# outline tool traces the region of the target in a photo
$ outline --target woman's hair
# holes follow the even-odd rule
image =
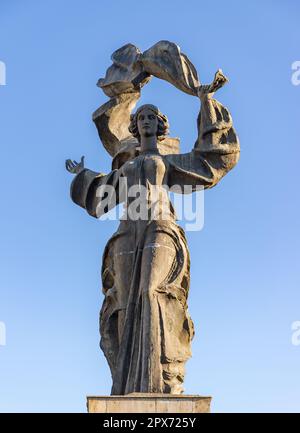
[[[169,132],[169,123],[167,117],[159,111],[158,107],[157,107],[151,104],[145,104],[138,108],[138,109],[135,113],[130,116],[130,120],[129,131],[140,143],[140,134],[139,134],[137,122],[139,113],[146,108],[152,111],[157,117],[158,121],[158,125],[157,136],[158,140],[163,140],[165,137]]]

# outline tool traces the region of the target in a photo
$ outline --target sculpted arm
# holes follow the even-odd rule
[[[200,86],[198,92],[201,103],[201,109],[197,120],[198,136],[192,151],[186,154],[178,155],[168,155],[167,158],[170,166],[169,171],[169,186],[176,185],[191,185],[194,191],[199,186],[206,188],[210,188],[216,185],[222,177],[232,169],[236,164],[239,158],[239,141],[233,126],[232,119],[228,109],[215,99],[213,97],[213,93],[225,84],[227,80],[220,70],[216,74],[213,82],[209,85]]]
[[[76,175],[71,184],[70,193],[73,202],[85,209],[92,216],[98,218],[107,212],[122,201],[120,189],[120,174],[119,170],[113,170],[107,175],[95,172],[84,167],[84,157],[82,157],[80,163],[70,160],[71,159],[66,160],[66,169],[71,173]]]

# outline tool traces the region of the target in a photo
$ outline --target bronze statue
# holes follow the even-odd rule
[[[191,355],[191,343],[194,333],[193,323],[188,313],[187,300],[190,283],[190,258],[184,231],[176,222],[176,216],[165,187],[190,185],[193,192],[199,187],[212,188],[237,163],[239,156],[239,144],[228,110],[213,98],[213,93],[221,87],[227,80],[219,69],[211,85],[200,85],[195,68],[175,43],[162,41],[142,54],[135,46],[129,44],[116,51],[112,56],[113,64],[108,70],[105,78],[99,81],[99,85],[111,99],[96,111],[93,118],[104,146],[113,158],[112,171],[108,174],[97,173],[84,168],[83,157],[80,163],[66,160],[66,169],[76,175],[71,186],[71,199],[94,217],[99,217],[117,204],[123,202],[127,211],[134,198],[125,193],[122,181],[126,179],[126,192],[133,186],[143,186],[146,192],[143,203],[147,211],[143,218],[131,218],[129,211],[121,221],[118,229],[107,243],[103,257],[102,276],[104,300],[100,315],[101,347],[110,366],[113,383],[111,394],[122,395],[134,392],[179,394],[183,392],[183,384],[185,363]],[[198,118],[198,136],[192,151],[180,155],[178,140],[168,137],[168,120],[155,105],[143,105],[132,115],[132,110],[139,97],[142,86],[148,82],[152,75],[170,82],[181,90],[201,98],[201,109]],[[109,186],[116,193],[115,199],[100,192],[103,186]],[[155,203],[155,217],[149,211]],[[158,188],[161,193],[157,196],[154,190]],[[169,212],[165,212],[166,203]]]

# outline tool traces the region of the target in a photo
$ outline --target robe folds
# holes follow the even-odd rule
[[[111,394],[122,395],[134,392],[179,394],[183,392],[183,384],[185,363],[191,355],[191,343],[194,333],[193,323],[188,312],[187,301],[190,284],[190,258],[184,231],[176,222],[176,217],[170,202],[171,211],[168,216],[155,219],[138,220],[122,219],[117,230],[108,242],[104,252],[102,264],[102,284],[104,299],[100,314],[100,345],[110,366],[113,382]],[[131,184],[138,183],[147,187],[147,200],[151,202],[151,180],[154,176],[169,187],[191,185],[193,192],[199,187],[208,188],[215,186],[224,175],[235,166],[239,157],[239,142],[232,125],[232,119],[227,109],[215,99],[208,97],[202,100],[201,109],[198,119],[198,137],[191,152],[184,154],[149,155],[141,153],[136,149],[127,153],[107,176],[84,168],[74,179],[71,188],[71,196],[74,202],[85,209],[91,216],[98,217],[115,205],[122,202],[128,204],[124,191],[120,191],[121,177],[128,177]],[[96,191],[103,185],[110,185],[117,194],[117,200],[110,205],[101,208],[102,197]]]

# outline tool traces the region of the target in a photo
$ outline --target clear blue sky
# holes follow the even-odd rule
[[[102,301],[100,267],[103,248],[118,222],[100,222],[90,217],[69,200],[69,186],[72,176],[64,170],[65,158],[78,158],[85,153],[88,168],[106,172],[110,170],[110,158],[102,147],[90,114],[107,99],[95,85],[110,64],[110,53],[130,41],[145,50],[159,40],[166,39],[178,43],[195,65],[203,82],[210,82],[216,69],[221,67],[230,80],[230,84],[218,92],[218,99],[230,108],[241,143],[242,153],[238,166],[215,188],[205,193],[205,223],[203,231],[187,234],[191,255],[191,285],[189,306],[196,330],[193,346],[193,356],[188,363],[185,384],[186,394],[213,395],[212,411],[300,411],[300,346],[291,345],[291,323],[300,319],[299,220],[299,162],[300,88],[291,84],[291,64],[300,58],[299,16],[300,4],[296,0],[214,1],[118,1],[0,0],[0,59],[7,65],[7,86],[0,86],[1,192],[1,235],[0,320],[7,325],[7,346],[0,346],[0,411],[85,411],[85,395],[109,395],[111,383],[109,370],[98,344],[98,314]],[[183,152],[191,149],[196,136],[197,99],[180,92],[167,83],[153,79],[144,92],[140,103],[150,102],[157,105],[169,116],[172,136],[181,136]]]

